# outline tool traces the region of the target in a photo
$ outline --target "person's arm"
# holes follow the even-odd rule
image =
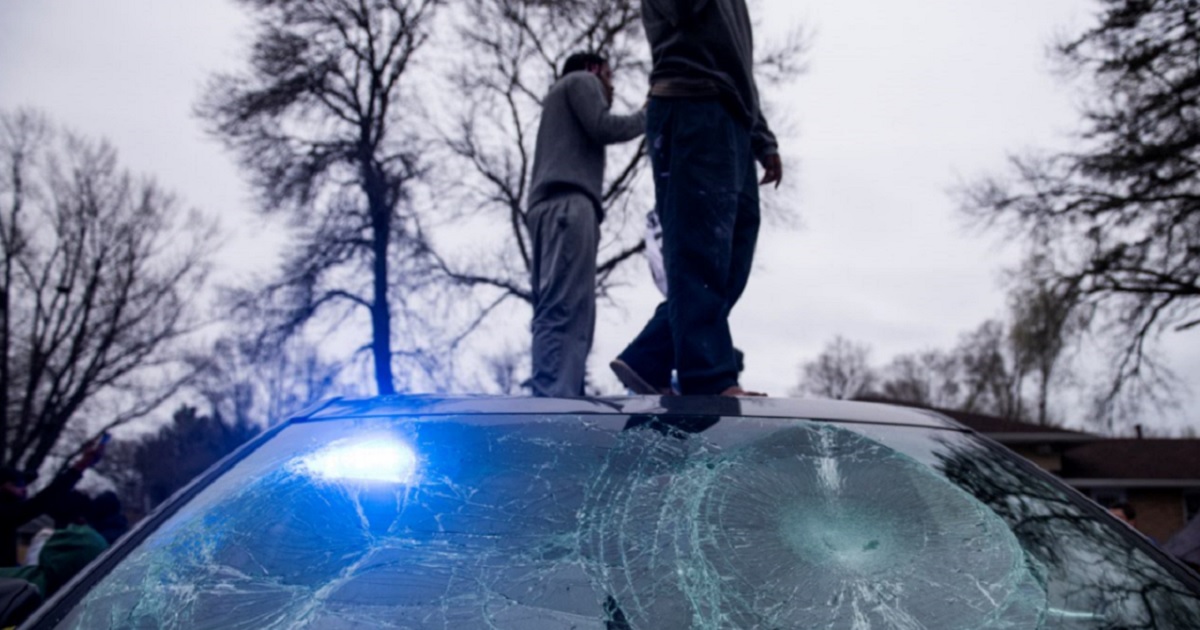
[[[17,506],[17,527],[45,513],[48,508],[70,492],[82,477],[83,473],[89,468],[93,466],[102,458],[107,438],[106,434],[89,443],[83,448],[78,458],[69,468],[58,475],[48,486],[26,501]]]
[[[26,501],[17,506],[18,518],[18,526],[28,522],[45,513],[49,507],[59,501],[70,492],[82,477],[82,471],[75,467],[71,467],[60,474],[46,487]]]
[[[783,173],[782,161],[778,149],[777,139],[769,127],[760,108],[751,131],[752,149],[759,162],[763,166],[764,172],[760,185],[774,184],[777,188],[781,182]]]
[[[629,141],[641,136],[645,130],[645,110],[626,116],[611,115],[600,79],[589,73],[577,72],[574,77],[569,77],[566,89],[571,109],[585,131],[595,142],[605,145]]]

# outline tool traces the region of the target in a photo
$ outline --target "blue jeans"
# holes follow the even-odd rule
[[[748,128],[733,118],[717,100],[702,100],[653,98],[649,104],[646,135],[654,177],[657,207],[663,229],[663,255],[669,290],[667,300],[659,305],[649,323],[619,356],[654,387],[669,386],[672,367],[678,371],[680,390],[685,394],[718,394],[737,383],[738,366],[728,324],[730,312],[742,294],[750,274],[760,221],[757,175]]]

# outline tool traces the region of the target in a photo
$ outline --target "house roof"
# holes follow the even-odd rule
[[[1188,439],[1109,439],[1070,448],[1063,453],[1061,477],[1068,480],[1079,480],[1085,485],[1099,485],[1130,486],[1134,481],[1173,480],[1178,485],[1200,487],[1200,440]]]
[[[981,433],[992,434],[1020,433],[1025,434],[1063,434],[1089,438],[1098,437],[1090,434],[1058,427],[1041,425],[1010,419],[974,413],[949,410],[938,409],[939,412],[947,415]]]
[[[1110,438],[1093,434],[980,414],[936,408],[931,409],[1005,445],[1058,444],[1062,459],[1061,468],[1056,474],[1074,487],[1174,488],[1200,489],[1200,439],[1160,439]],[[923,408],[917,405],[875,399],[874,402],[889,402],[894,405]]]
[[[1068,442],[1072,443],[1087,442],[1104,438],[1092,434],[1050,426],[1045,426],[1018,420],[976,413],[933,407],[870,397],[864,401],[879,402],[899,406],[929,409],[949,417],[971,429],[987,435],[1003,443],[1044,442]]]

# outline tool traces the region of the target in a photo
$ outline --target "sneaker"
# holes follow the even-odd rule
[[[635,394],[642,395],[652,395],[669,396],[674,395],[669,387],[655,387],[647,381],[630,366],[619,358],[610,362],[610,367],[621,383]]]

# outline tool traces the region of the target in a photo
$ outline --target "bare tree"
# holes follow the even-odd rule
[[[365,312],[370,325],[374,380],[379,394],[394,394],[392,283],[402,277],[409,288],[430,282],[433,271],[411,201],[410,184],[421,175],[421,147],[413,130],[417,126],[415,101],[404,83],[415,56],[430,36],[433,15],[442,0],[241,0],[260,19],[246,74],[215,78],[198,110],[213,126],[212,132],[235,151],[259,192],[267,212],[284,211],[294,220],[301,241],[293,247],[279,279],[260,293],[264,303],[274,310],[270,331],[279,342],[298,333],[327,310],[336,321],[353,312]]]
[[[206,403],[207,415],[201,415],[198,406],[185,404],[177,408],[169,421],[150,434],[141,434],[111,442],[97,471],[114,482],[125,503],[137,515],[144,514],[248,439],[262,430],[321,400],[339,393],[336,382],[338,367],[322,361],[315,350],[300,339],[292,339],[281,347],[266,347],[255,343],[256,331],[234,332],[218,340],[202,352],[191,354],[187,360],[196,373],[187,390]]]
[[[110,428],[152,412],[189,380],[190,373],[182,359],[182,341],[195,328],[194,297],[204,282],[214,231],[198,214],[182,210],[176,199],[147,177],[139,179],[120,168],[113,148],[58,129],[34,112],[0,113],[0,254],[3,266],[0,306],[0,463],[36,469],[47,458],[70,424],[83,414],[102,415],[100,424]]]
[[[1049,401],[1054,387],[1068,369],[1063,360],[1065,353],[1077,343],[1090,322],[1090,310],[1080,303],[1078,285],[1071,281],[1057,277],[1048,260],[1040,255],[1031,256],[1015,275],[1015,285],[1010,295],[1011,328],[1009,335],[1014,358],[1014,370],[1023,376],[1029,374],[1034,377],[1036,386],[1036,423],[1043,425],[1050,424]]]
[[[322,359],[316,349],[299,338],[293,338],[281,346],[265,346],[254,343],[254,333],[250,331],[243,334],[233,333],[219,340],[206,353],[192,356],[190,360],[197,370],[197,377],[193,387],[207,402],[213,413],[228,422],[243,423],[261,427],[281,421],[304,408],[341,392],[337,384],[340,367]]]
[[[1070,75],[1085,80],[1089,97],[1082,111],[1083,125],[1076,151],[1014,158],[1011,178],[988,178],[966,190],[963,208],[986,225],[1024,236],[1050,254],[1058,281],[1078,293],[1080,302],[1098,310],[1097,323],[1114,342],[1109,381],[1101,401],[1109,414],[1118,409],[1123,395],[1159,391],[1171,381],[1159,368],[1152,345],[1165,332],[1190,330],[1200,323],[1200,165],[1200,121],[1195,105],[1200,99],[1200,9],[1192,0],[1109,0],[1103,3],[1094,26],[1057,46],[1057,56]]]
[[[510,349],[504,349],[485,358],[487,369],[488,385],[492,388],[498,390],[500,394],[511,396],[526,393],[520,374],[528,372],[528,367],[521,364],[528,362],[528,352],[517,352]]]
[[[839,335],[829,342],[817,357],[801,366],[801,382],[793,393],[797,395],[810,395],[819,397],[846,400],[858,398],[871,391],[878,376],[869,364],[870,347],[866,344],[855,343]]]
[[[933,407],[956,408],[959,404],[962,386],[959,380],[958,363],[952,353],[936,350],[927,350],[921,352],[900,355],[894,358],[884,370],[881,387],[882,394],[891,400]]]
[[[1008,327],[999,320],[987,320],[975,330],[962,335],[954,351],[960,382],[960,400],[955,407],[963,411],[990,414],[1007,418],[1020,418],[1023,412],[1021,390],[1024,375],[1015,366],[1011,338],[1008,333]]]
[[[947,350],[932,349],[896,356],[882,372],[880,393],[884,398],[916,404],[992,415],[1020,420],[1024,411],[1022,386],[1028,375],[1019,367],[1010,325],[997,320],[988,320],[974,330],[962,334],[954,348]]]
[[[839,399],[880,399],[1023,420],[1031,408],[1039,414],[1033,420],[1046,425],[1054,421],[1048,407],[1053,395],[1062,389],[1063,355],[1075,341],[1085,322],[1083,314],[1046,292],[1026,292],[1023,299],[1014,300],[1010,323],[992,319],[961,335],[952,350],[932,349],[895,356],[883,369],[875,369],[869,362],[870,345],[835,337],[816,358],[802,365],[800,384],[792,393]],[[1026,403],[1023,390],[1031,379],[1037,387],[1035,403]],[[1039,287],[1048,292],[1050,288],[1035,283],[1019,287]],[[1027,274],[1021,281],[1032,282]]]

